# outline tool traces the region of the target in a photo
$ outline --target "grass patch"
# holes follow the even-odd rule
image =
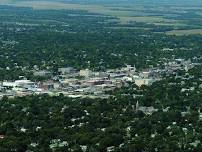
[[[139,22],[148,23],[173,23],[177,21],[169,19],[162,18],[164,17],[154,16],[146,16],[142,17],[119,17],[120,19],[120,21],[122,24],[126,24],[131,21]]]
[[[202,29],[193,29],[189,30],[174,30],[166,32],[167,35],[174,35],[178,36],[189,35],[193,35],[202,34]]]
[[[189,19],[185,20],[180,20],[180,14],[182,15],[187,12],[191,10],[197,10],[197,14],[201,16],[201,12],[202,8],[198,7],[170,7],[160,6],[147,8],[149,7],[144,7],[144,5],[135,5],[119,6],[118,4],[114,5],[98,5],[93,4],[93,5],[89,4],[83,5],[85,4],[72,4],[59,2],[49,1],[43,0],[45,1],[20,1],[22,2],[17,1],[14,3],[12,3],[12,5],[22,7],[31,7],[34,9],[46,9],[51,10],[49,9],[58,10],[64,9],[69,10],[82,10],[87,11],[91,13],[99,14],[107,16],[111,16],[117,18],[117,20],[118,21],[114,20],[108,22],[118,22],[123,25],[123,24],[127,24],[130,22],[140,22],[144,23],[153,24],[157,26],[170,26],[177,30],[176,31],[171,31],[167,33],[172,35],[176,33],[177,32],[180,36],[182,32],[183,35],[189,34],[193,34],[200,33],[201,35],[201,30],[187,30],[180,31],[176,29],[182,29],[183,27],[192,26],[186,23],[190,20]],[[190,29],[193,28],[201,28],[199,27],[190,27]],[[8,0],[2,0],[5,1],[10,1]],[[191,25],[194,26],[194,24]]]

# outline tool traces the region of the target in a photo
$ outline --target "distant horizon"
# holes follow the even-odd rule
[[[184,5],[190,5],[190,4],[194,6],[195,5],[201,4],[202,6],[202,1],[200,0],[194,0],[194,2],[193,4],[193,0],[160,0],[162,1],[156,0],[0,0],[0,4],[6,4],[22,2],[40,1],[47,2],[57,2],[66,3],[64,2],[71,3],[77,3],[90,4],[107,3],[105,4],[112,3],[128,3],[149,4],[169,4]],[[183,1],[183,4],[182,3]]]

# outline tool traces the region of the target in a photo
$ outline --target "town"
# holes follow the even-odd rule
[[[200,63],[192,63],[191,60],[179,59],[174,59],[167,62],[165,62],[163,66],[155,67],[151,67],[146,69],[140,70],[136,70],[135,66],[127,65],[119,69],[109,69],[105,71],[101,72],[95,72],[88,69],[77,70],[71,67],[58,68],[58,75],[53,75],[50,71],[44,70],[33,70],[33,76],[50,76],[50,79],[44,81],[34,82],[25,78],[24,76],[20,76],[19,80],[11,81],[7,80],[0,82],[0,100],[4,96],[11,98],[18,96],[36,95],[43,94],[47,94],[51,96],[57,96],[61,94],[73,98],[108,98],[113,90],[117,88],[121,88],[129,83],[133,83],[140,87],[143,85],[147,85],[148,86],[157,81],[162,80],[166,76],[173,74],[179,70],[183,70],[187,71]]]

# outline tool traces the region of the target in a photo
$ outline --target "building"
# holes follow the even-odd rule
[[[60,82],[63,86],[74,85],[78,84],[79,83],[78,79],[74,78],[67,78],[69,79],[60,80]]]
[[[155,108],[151,106],[152,107],[139,106],[139,102],[137,100],[136,105],[136,109],[135,109],[137,113],[137,111],[141,111],[146,114],[148,115],[152,115],[151,114],[158,111],[158,109],[155,109]]]
[[[95,72],[94,75],[95,73],[95,77],[108,78],[110,76],[105,72]]]
[[[125,66],[127,67],[121,68],[123,69],[120,69],[128,74],[135,74],[136,71],[136,67],[135,66],[127,65]]]
[[[35,83],[29,80],[16,80],[15,82],[16,86],[21,87],[32,87],[36,84]]]
[[[4,81],[2,84],[3,87],[8,88],[30,88],[35,86],[35,83],[29,80],[17,80],[14,82]]]
[[[16,86],[16,83],[15,82],[5,81],[2,83],[3,88],[4,87],[9,87],[10,88],[11,87],[12,88]]]
[[[93,75],[91,74],[93,74],[91,70],[87,69],[83,70],[80,70],[79,75],[85,77],[89,77]]]
[[[92,80],[88,80],[84,83],[90,86],[95,85],[109,84],[112,84],[112,81],[111,80],[97,79],[90,79]]]
[[[51,72],[44,70],[40,70],[42,71],[34,71],[33,74],[35,76],[42,76],[40,77],[50,76],[51,74]]]
[[[145,71],[141,71],[139,74],[140,77],[144,78],[148,78],[152,76],[152,71],[148,70],[143,70]]]
[[[138,79],[134,79],[134,83],[138,86],[140,87],[140,86],[144,85],[148,86],[153,84],[155,81],[155,79],[149,78],[151,79],[147,78],[149,79],[141,78],[136,78]]]
[[[58,71],[59,72],[63,75],[68,74],[70,74],[75,71],[73,67],[67,67],[65,68],[59,68]]]
[[[53,90],[54,88],[54,82],[52,81],[47,81],[45,82],[39,83],[39,88],[43,89],[44,90]]]

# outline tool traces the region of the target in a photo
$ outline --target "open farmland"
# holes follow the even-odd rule
[[[143,3],[126,3],[123,5],[117,5],[114,3],[106,3],[108,4],[96,3],[87,4],[78,2],[76,3],[65,3],[57,1],[58,2],[50,1],[15,1],[11,2],[10,0],[3,0],[0,4],[7,2],[11,5],[21,7],[31,7],[36,10],[72,10],[85,11],[91,13],[107,16],[114,17],[106,22],[115,22],[121,25],[114,28],[127,28],[131,29],[132,28],[137,29],[141,28],[135,23],[146,25],[146,27],[140,27],[143,28],[152,29],[156,32],[165,32],[170,35],[176,34],[177,35],[202,34],[200,28],[202,25],[202,7],[194,5],[195,6],[183,5],[176,6],[173,4],[163,3],[157,6],[151,3],[149,7],[143,7],[146,5]],[[159,31],[159,28],[164,29]]]
[[[200,30],[192,30],[198,28],[196,25],[189,24],[193,18],[194,14],[192,12],[193,10],[197,10],[198,18],[194,18],[195,20],[199,18],[202,14],[202,10],[198,7],[188,6],[184,7],[182,6],[175,7],[177,6],[166,6],[162,5],[157,7],[153,6],[149,8],[145,8],[143,4],[141,5],[139,4],[127,5],[127,3],[123,6],[108,4],[103,5],[101,4],[85,4],[87,5],[76,3],[68,3],[44,1],[16,1],[9,4],[14,6],[23,7],[31,7],[36,10],[79,10],[86,11],[90,13],[98,14],[107,16],[111,16],[115,18],[111,22],[116,22],[127,28],[127,24],[130,24],[136,22],[138,23],[149,24],[158,28],[163,28],[163,32],[174,30],[180,30],[179,33],[185,33],[187,29],[187,34],[196,34],[201,33]],[[182,20],[181,16],[186,15],[183,19]],[[145,27],[150,29],[153,27]],[[172,32],[168,32],[168,34],[172,34]],[[130,27],[136,25],[130,25]],[[139,28],[138,26],[133,28]],[[118,28],[118,26],[114,28]],[[187,28],[188,25],[188,29]]]
[[[202,34],[202,29],[193,29],[189,30],[174,30],[166,32],[167,35],[174,35],[178,36],[189,35],[198,34]]]
[[[125,17],[119,17],[122,24],[125,24],[129,22],[136,22],[151,23],[157,23],[155,24],[160,23],[165,23],[163,24],[170,23],[174,23],[177,21],[169,19],[162,18],[164,17],[154,16],[143,16],[133,17],[129,17],[123,16]]]

